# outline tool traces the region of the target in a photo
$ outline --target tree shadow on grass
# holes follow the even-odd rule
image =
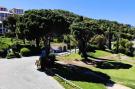
[[[52,72],[45,71],[45,73],[51,76],[54,76],[54,74],[57,74],[64,78],[68,80],[76,81],[89,82],[94,83],[98,83],[106,85],[108,84],[113,85],[114,83],[107,74],[105,74],[101,72],[94,71],[90,69],[74,65],[69,64],[67,65],[57,63],[56,62],[55,67],[51,68],[51,70]]]
[[[97,68],[106,69],[128,69],[132,67],[132,65],[120,62],[117,62],[114,61],[110,62],[100,62],[96,64],[97,66],[96,65]]]
[[[90,56],[89,57],[94,59],[85,60],[81,60],[85,63],[88,64],[90,61],[94,66],[95,64],[97,68],[106,69],[128,69],[132,67],[132,65],[121,62],[116,61],[108,59],[100,58],[98,58]]]

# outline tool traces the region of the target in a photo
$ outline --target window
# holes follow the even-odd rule
[[[0,17],[4,17],[4,13],[0,13]]]

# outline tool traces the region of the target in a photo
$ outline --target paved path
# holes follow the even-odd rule
[[[132,89],[130,88],[119,84],[115,84],[112,86],[107,86],[107,89]]]
[[[107,89],[132,89],[128,87],[120,84],[115,83],[117,84],[113,84],[113,85],[108,83],[106,86]],[[98,75],[93,72],[89,72],[91,71],[87,72],[91,75],[92,75],[102,80],[105,80],[105,78]],[[78,63],[74,61],[74,63],[72,64],[79,66],[84,66],[86,65],[82,63]],[[56,62],[64,65],[71,64],[73,63],[68,63],[60,61],[58,61]],[[72,60],[72,62],[73,62],[73,61]]]
[[[0,60],[0,89],[64,89],[59,83],[50,76],[46,75],[44,72],[40,72],[36,70],[36,66],[34,65],[35,63],[34,64],[35,60],[39,57],[28,57],[24,58],[18,59]]]

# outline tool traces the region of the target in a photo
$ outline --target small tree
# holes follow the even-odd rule
[[[50,52],[50,41],[52,37],[52,36],[57,35],[62,35],[68,33],[69,24],[66,19],[67,18],[63,18],[65,17],[58,15],[60,14],[55,13],[51,10],[28,10],[28,12],[27,10],[23,16],[23,19],[25,20],[20,21],[20,23],[24,23],[19,25],[20,31],[25,32],[26,32],[25,34],[27,39],[30,40],[35,40],[36,42],[36,46],[39,46],[39,44],[41,40],[41,38],[44,43],[44,47],[46,47],[47,51],[46,49],[47,56],[47,58]],[[25,26],[25,29],[21,28],[24,26]],[[24,24],[26,25],[23,25]]]
[[[19,16],[15,15],[13,16],[9,16],[6,18],[7,19],[3,21],[4,25],[5,28],[11,31],[9,32],[12,33],[14,37],[17,37],[16,30],[16,24],[18,17]]]
[[[103,35],[96,35],[91,39],[90,43],[91,41],[91,44],[93,44],[97,46],[99,50],[100,49],[105,50],[106,39],[105,38]]]
[[[127,50],[127,54],[130,56],[133,56],[134,54],[133,55],[134,51],[133,45],[135,45],[133,43],[129,41],[129,43],[128,41],[125,45]]]
[[[88,23],[84,21],[79,21],[81,22],[74,23],[70,26],[71,30],[72,28],[73,34],[78,44],[79,52],[79,53],[83,54],[82,55],[85,59],[85,60],[89,59],[87,57],[87,50],[89,41],[92,36],[93,38],[94,32],[95,31],[97,31],[97,25],[93,23]]]

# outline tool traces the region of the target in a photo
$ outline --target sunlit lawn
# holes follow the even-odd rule
[[[115,62],[121,62],[122,63],[130,64],[132,67],[128,69],[102,69],[91,66],[87,67],[90,69],[94,71],[96,71],[104,73],[111,77],[111,78],[114,82],[119,83],[132,88],[133,89],[135,89],[135,57],[129,57],[129,59],[123,60],[119,60],[119,59],[116,61],[115,59]],[[105,86],[102,84],[93,83],[89,82],[75,81],[71,81],[73,82],[79,86],[85,89],[105,89]],[[105,51],[96,50],[96,52],[95,53],[91,53],[91,56],[99,58],[98,57],[110,56],[113,54]],[[68,60],[72,59],[73,60],[77,59],[81,59],[81,55],[80,57],[79,54],[70,54],[72,55],[62,57],[62,60]],[[70,88],[65,88],[68,89]]]
[[[130,87],[134,89],[135,89],[135,74],[134,76],[135,72],[135,57],[129,57],[128,59],[124,60],[118,59],[118,58],[117,56],[117,61],[124,63],[126,63],[131,65],[133,66],[129,69],[102,69],[96,68],[91,66],[90,69],[97,71],[98,71],[108,74],[112,79],[113,80],[117,82],[118,83],[120,83]],[[110,56],[113,54],[104,51],[96,50],[96,52],[91,54],[93,55],[91,56],[98,57],[96,58],[100,57],[109,56],[110,54]],[[119,55],[121,56],[124,54]]]
[[[135,89],[135,74],[134,76],[135,72],[135,65],[133,65],[132,68],[128,69],[101,69],[93,67],[91,67],[89,68],[96,71],[100,71],[100,72],[108,74],[112,79],[114,81],[118,83],[123,84],[132,88]]]
[[[105,51],[100,50],[96,50],[96,52],[92,52],[88,53],[90,56],[98,58],[99,57],[109,56],[113,54],[110,53]]]

